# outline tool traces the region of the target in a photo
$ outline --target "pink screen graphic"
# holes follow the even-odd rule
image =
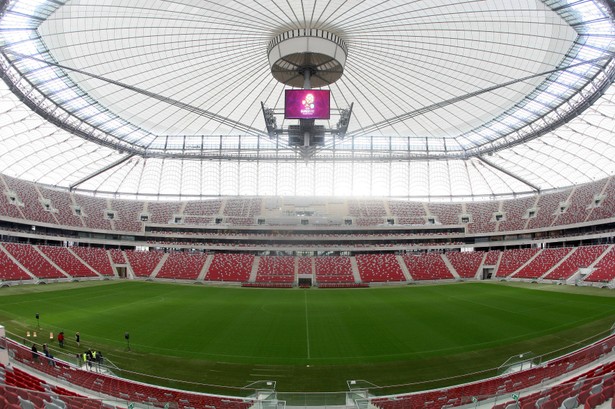
[[[285,119],[330,119],[330,90],[285,90]]]

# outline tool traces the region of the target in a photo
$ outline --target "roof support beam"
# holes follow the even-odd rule
[[[135,155],[131,153],[115,161],[104,167],[103,167],[96,171],[86,176],[74,183],[69,186],[69,190],[72,191],[78,186],[83,183],[111,169],[125,162]]]
[[[521,177],[495,164],[489,160],[481,156],[477,156],[477,159],[489,166],[515,179],[532,188],[536,192],[538,193],[542,190],[537,186]]]

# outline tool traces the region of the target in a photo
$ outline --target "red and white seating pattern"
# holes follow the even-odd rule
[[[409,225],[414,224],[421,225],[426,223],[426,216],[425,209],[422,203],[418,202],[398,201],[389,201],[388,205],[392,216],[396,218],[398,224],[407,224]]]
[[[437,221],[444,225],[459,225],[460,221],[459,217],[462,212],[462,205],[458,203],[452,203],[448,204],[440,203],[429,203],[428,208],[431,213],[437,217]]]
[[[295,257],[291,256],[261,256],[259,262],[255,281],[265,283],[293,283],[295,280]]]
[[[42,279],[47,278],[65,278],[66,276],[51,264],[31,245],[27,244],[5,243],[4,248],[22,265],[31,273],[37,277]]]
[[[497,277],[506,277],[510,275],[520,268],[524,264],[532,258],[540,249],[516,249],[512,250],[506,250],[502,253],[501,258],[496,274]]]
[[[70,195],[65,192],[39,187],[41,193],[45,199],[49,199],[51,203],[51,207],[56,210],[55,216],[61,225],[66,226],[83,227],[84,225],[80,216],[75,215],[72,209],[73,203]]]
[[[128,262],[124,255],[124,251],[117,249],[110,249],[109,252],[111,256],[111,259],[114,264],[125,264]]]
[[[392,282],[407,281],[394,254],[360,254],[355,257],[358,269],[362,282],[366,283],[375,282]]]
[[[111,230],[112,226],[110,220],[105,218],[106,211],[109,210],[106,199],[99,198],[80,195],[75,196],[77,203],[81,208],[82,214],[87,227],[100,230]]]
[[[312,272],[312,268],[313,258],[311,257],[298,257],[298,261],[297,266],[299,275],[310,275],[314,272]]]
[[[519,270],[513,277],[516,278],[539,278],[561,261],[572,249],[570,248],[548,248],[545,249],[529,263]]]
[[[93,247],[81,247],[75,246],[70,249],[85,262],[100,274],[104,276],[113,276],[114,274],[113,269],[110,263],[108,254],[105,249]]]
[[[54,263],[65,272],[74,277],[97,277],[98,275],[90,269],[72,254],[69,251],[66,247],[48,246],[41,245],[37,247]]]
[[[581,268],[587,268],[609,247],[605,245],[597,245],[595,246],[584,246],[576,248],[572,254],[561,264],[558,266],[546,276],[543,278],[551,280],[564,280],[569,278]]]
[[[612,247],[596,265],[595,268],[596,268],[591,274],[584,278],[584,281],[593,282],[608,282],[615,279],[615,247]]]
[[[495,250],[491,250],[489,251],[488,251],[486,256],[485,258],[484,265],[489,266],[496,266],[502,252]]]
[[[237,282],[247,282],[250,276],[255,255],[250,254],[215,254],[206,275],[205,280],[210,281]]]
[[[355,279],[352,270],[351,258],[347,256],[324,256],[322,257],[315,257],[314,261],[316,280],[319,283],[354,283]]]
[[[526,214],[528,209],[532,208],[536,200],[536,196],[532,196],[523,198],[504,201],[502,209],[505,215],[506,220],[500,221],[498,227],[498,231],[510,231],[523,230],[528,220],[522,217]]]
[[[422,253],[418,255],[403,255],[402,257],[412,278],[417,281],[430,280],[440,280],[453,279],[454,277],[446,265],[440,253],[431,252],[429,253]]]
[[[598,207],[592,208],[587,220],[592,221],[612,218],[615,214],[615,178],[611,177],[608,180],[605,188],[603,192],[605,196]]]
[[[164,255],[162,252],[150,251],[135,251],[127,250],[125,253],[132,270],[137,277],[148,277],[152,274]]]
[[[30,280],[31,280],[31,276],[25,272],[7,256],[4,252],[0,250],[0,281]]]
[[[563,225],[584,222],[591,210],[590,206],[592,205],[595,196],[599,194],[603,189],[608,179],[604,179],[599,181],[578,186],[574,189],[568,201],[569,205],[564,214],[559,214],[555,222],[556,225]]]
[[[548,227],[552,225],[559,213],[560,203],[565,202],[569,196],[571,191],[568,189],[560,192],[540,195],[537,204],[537,208],[536,217],[530,219],[526,229],[534,229]]]
[[[67,366],[58,362],[55,366],[48,365],[44,359],[33,360],[30,350],[8,339],[7,345],[13,358],[21,363],[38,371],[44,372],[47,376],[63,380],[68,382],[76,387],[120,399],[125,402],[137,403],[136,406],[163,407],[166,403],[170,403],[169,407],[176,407],[180,409],[199,408],[236,409],[247,409],[254,404],[252,399],[210,395],[172,389],[146,384],[114,376]],[[45,383],[39,380],[28,380],[31,387],[38,391],[45,391]],[[51,388],[54,393],[72,396],[77,395],[59,388]],[[72,401],[66,405],[67,409],[82,408]],[[99,409],[98,407],[87,404],[83,409]],[[59,398],[65,400],[64,396]]]
[[[478,272],[484,256],[484,252],[449,252],[444,255],[450,262],[458,274],[462,278],[474,278]]]
[[[150,215],[149,222],[156,224],[168,224],[173,222],[173,217],[175,214],[179,214],[181,206],[181,202],[149,202],[147,207],[147,211]]]
[[[57,223],[51,212],[45,210],[41,201],[40,194],[38,193],[34,184],[17,179],[5,176],[5,180],[10,189],[17,193],[20,199],[23,203],[22,211],[26,219],[44,223],[57,224]]]
[[[191,280],[196,280],[201,272],[205,263],[207,258],[207,254],[197,252],[193,253],[185,252],[173,252],[175,253],[170,253],[155,278]]]
[[[467,225],[468,231],[470,233],[482,233],[495,231],[496,227],[496,223],[494,219],[494,213],[498,211],[500,202],[469,202],[467,205],[467,211],[471,216],[472,222]]]
[[[124,231],[139,232],[143,230],[143,225],[140,220],[140,216],[143,212],[145,203],[137,201],[117,200],[111,200],[111,207],[116,213],[114,220],[116,230]]]

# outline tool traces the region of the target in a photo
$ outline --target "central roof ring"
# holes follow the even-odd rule
[[[342,77],[347,56],[348,48],[346,42],[335,34],[319,29],[295,29],[275,36],[269,43],[267,51],[271,72],[274,78],[283,84],[294,87],[303,88],[305,84],[304,75],[307,71],[312,87],[316,88],[328,86]]]

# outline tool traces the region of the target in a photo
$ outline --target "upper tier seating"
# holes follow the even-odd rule
[[[612,247],[595,266],[596,270],[591,273],[591,274],[584,278],[584,281],[593,282],[608,282],[615,279],[615,247]]]
[[[395,255],[389,254],[360,254],[355,257],[362,282],[366,283],[373,282],[390,282],[407,281],[403,273]]]
[[[66,247],[46,246],[41,245],[37,247],[61,269],[73,277],[97,277],[98,275],[86,266],[69,251]]]
[[[399,201],[389,201],[388,205],[392,216],[396,218],[398,224],[405,224],[410,225],[414,224],[418,225],[422,225],[426,223],[426,216],[425,209],[422,203],[417,202]]]
[[[354,283],[355,279],[352,270],[351,258],[347,256],[323,256],[321,257],[315,257],[314,261],[316,281],[320,283]]]
[[[125,253],[129,263],[136,277],[149,277],[160,262],[165,253],[160,252],[134,251],[127,250]]]
[[[24,205],[21,209],[24,215],[27,220],[38,221],[43,223],[58,224],[51,211],[45,209],[41,201],[40,196],[34,184],[6,176],[4,178],[10,190],[15,191]]]
[[[543,275],[564,258],[572,249],[570,248],[549,248],[545,249],[529,263],[519,270],[514,276],[514,278],[539,278]]]
[[[438,221],[442,224],[447,225],[460,225],[460,216],[462,213],[462,205],[457,203],[446,204],[434,203],[429,203],[428,208],[431,213],[436,216]]]
[[[55,216],[59,223],[64,226],[84,227],[81,217],[77,216],[74,212],[72,207],[74,204],[71,195],[65,192],[39,187],[41,193],[45,199],[49,199],[51,203],[51,207],[56,210]]]
[[[609,219],[614,217],[615,213],[615,178],[611,177],[608,180],[604,189],[603,193],[606,197],[602,200],[598,207],[593,207],[587,219],[588,221],[592,221],[604,219]]]
[[[468,233],[476,233],[493,232],[496,228],[496,223],[494,217],[494,213],[498,211],[500,202],[469,202],[467,205],[467,211],[471,216],[471,223],[467,224]]]
[[[243,282],[247,282],[250,276],[255,255],[249,254],[215,254],[211,264],[206,275],[205,280],[210,281]]]
[[[114,274],[113,269],[110,263],[107,251],[101,248],[91,247],[79,247],[75,246],[70,249],[85,262],[100,274],[104,276],[113,276]]]
[[[107,210],[110,210],[107,204],[107,200],[95,197],[80,195],[75,195],[74,197],[77,204],[81,207],[83,218],[87,227],[94,229],[105,230],[111,230],[112,226],[110,220],[106,218],[106,214]]]
[[[571,191],[568,189],[563,191],[559,192],[540,195],[536,207],[537,207],[536,216],[530,219],[526,229],[534,229],[548,227],[552,225],[559,213],[561,203],[566,201]]]
[[[0,280],[6,281],[19,280],[31,280],[31,276],[25,272],[7,256],[4,252],[0,250]]]
[[[295,276],[295,257],[289,256],[264,256],[260,258],[255,281],[265,283],[276,283],[283,282],[290,283],[294,282]]]
[[[523,198],[507,200],[503,202],[503,206],[502,209],[505,215],[506,220],[499,221],[498,231],[508,231],[523,230],[528,220],[522,217],[526,215],[528,209],[532,208],[536,201],[536,197],[533,196]]]
[[[513,250],[506,250],[502,253],[500,263],[496,272],[496,277],[506,277],[512,274],[524,264],[532,258],[540,249],[515,249]]]
[[[31,245],[27,244],[5,243],[4,246],[9,253],[32,274],[39,278],[65,278],[66,276],[51,264]]]
[[[412,278],[417,281],[426,280],[430,280],[453,279],[454,277],[446,265],[440,253],[431,252],[429,253],[422,253],[418,255],[403,255],[402,257]]]
[[[478,271],[485,253],[483,252],[447,252],[445,255],[461,278],[474,278]]]
[[[206,254],[198,252],[193,253],[183,252],[170,253],[155,278],[177,279],[192,280],[196,280],[202,270],[207,258]]]
[[[172,223],[173,216],[179,213],[181,206],[181,202],[149,202],[147,206],[147,211],[150,215],[149,222],[156,224],[165,224]]]
[[[598,245],[596,246],[584,246],[576,248],[572,254],[561,264],[546,276],[543,278],[551,280],[566,280],[581,268],[587,268],[609,247],[605,245]]]
[[[556,225],[563,225],[584,222],[591,210],[590,204],[591,206],[595,196],[599,195],[603,189],[608,179],[604,179],[599,181],[578,186],[574,189],[568,201],[569,205],[564,213],[559,215],[558,216],[555,222]]]
[[[142,231],[143,224],[140,220],[140,217],[143,212],[145,202],[121,200],[111,200],[111,207],[116,213],[114,220],[116,230],[136,232]]]

